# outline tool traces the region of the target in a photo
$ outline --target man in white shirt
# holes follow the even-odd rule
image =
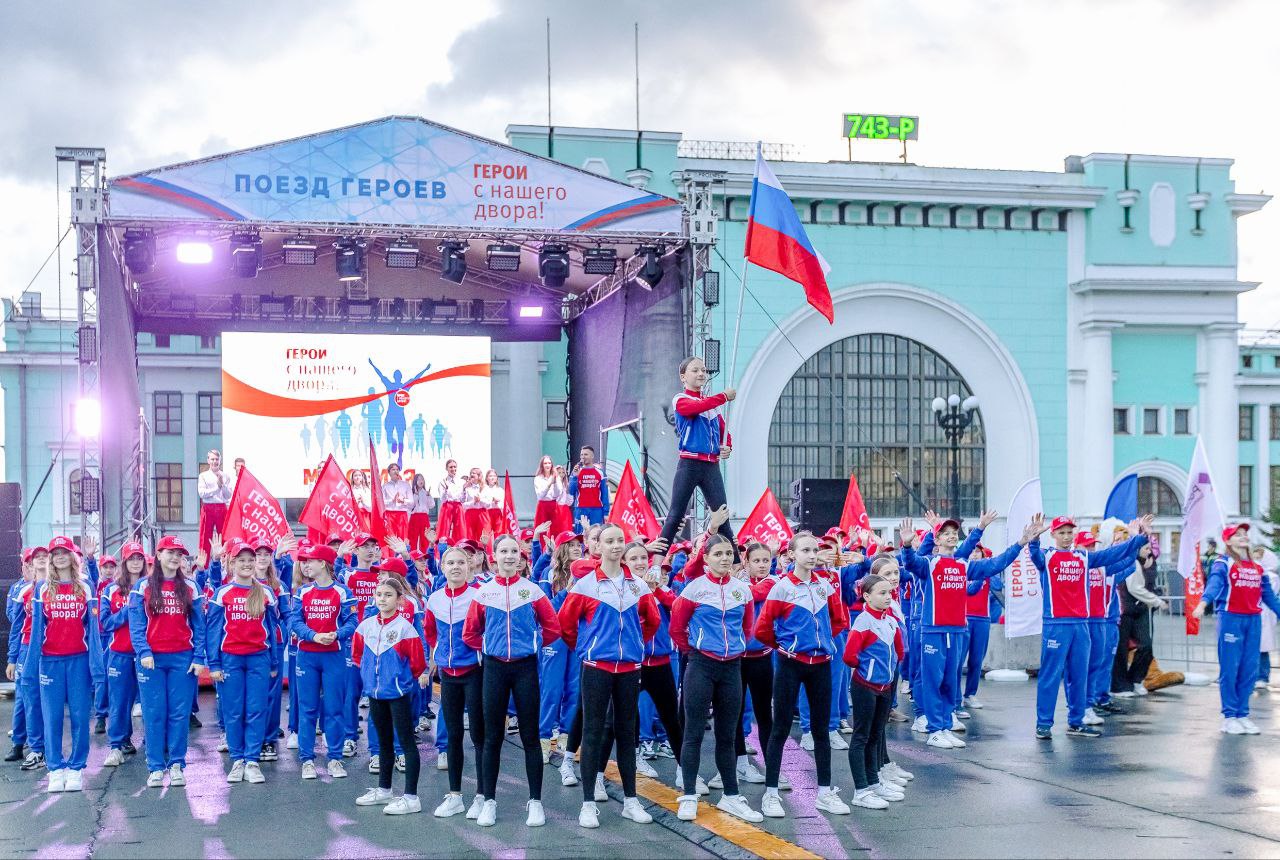
[[[382,485],[382,490],[386,525],[388,532],[406,540],[408,532],[408,518],[413,498],[413,494],[410,484],[401,478],[399,465],[393,462],[387,465],[388,480]]]
[[[199,474],[197,488],[201,504],[199,518],[199,549],[207,555],[210,549],[211,538],[214,531],[222,533],[228,510],[227,506],[232,497],[233,480],[221,469],[221,453],[214,448],[207,453],[207,469]]]

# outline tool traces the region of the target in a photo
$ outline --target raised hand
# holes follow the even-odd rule
[[[1031,519],[1024,529],[1022,537],[1019,542],[1025,546],[1037,539],[1048,530],[1049,525],[1045,520],[1043,513],[1036,513]]]
[[[218,559],[223,555],[224,549],[224,544],[221,535],[215,529],[211,536],[209,555],[209,559]]]
[[[943,520],[933,509],[929,509],[924,512],[924,518],[932,530]]]
[[[730,514],[727,505],[722,505],[711,513],[709,520],[708,531],[713,532],[718,531],[719,527],[730,520]]]
[[[909,544],[914,540],[915,532],[913,522],[910,517],[906,517],[900,522],[899,529],[899,535],[901,542],[904,546]],[[932,512],[927,512],[926,517],[927,515]]]
[[[998,512],[993,509],[989,509],[982,512],[979,520],[978,527],[983,530],[984,530],[999,517]]]
[[[398,556],[407,554],[409,548],[407,543],[404,539],[394,535],[387,535],[386,542],[389,548]]]
[[[1153,522],[1153,515],[1147,514],[1130,522],[1127,527],[1131,535],[1144,534],[1150,534]]]
[[[96,541],[92,535],[86,535],[82,541],[82,547],[83,555],[87,558],[93,557],[96,553],[97,547]]]

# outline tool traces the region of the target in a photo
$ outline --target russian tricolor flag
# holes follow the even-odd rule
[[[745,247],[745,257],[750,262],[778,273],[803,286],[808,303],[829,321],[833,323],[833,305],[826,279],[830,267],[809,241],[790,199],[775,174],[764,160],[758,146]]]

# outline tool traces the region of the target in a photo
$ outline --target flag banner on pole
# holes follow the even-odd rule
[[[758,145],[756,164],[746,232],[745,257],[747,261],[778,273],[802,286],[808,303],[832,324],[834,320],[833,303],[825,276],[831,268],[810,242],[791,200],[773,171],[764,160]]]
[[[291,532],[281,505],[251,473],[247,467],[242,467],[237,478],[235,489],[230,503],[222,537],[224,543],[234,539],[246,540],[265,539],[273,544]]]
[[[369,527],[369,532],[380,544],[384,541],[388,533],[385,521],[385,510],[382,489],[382,478],[373,441],[371,438],[369,447],[370,461],[370,486],[371,508]]]
[[[642,538],[646,541],[654,540],[661,532],[657,518],[644,495],[643,491],[632,470],[630,461],[626,461],[624,468],[607,520],[621,527],[629,538]]]
[[[1031,561],[1028,548],[1024,547],[1003,575],[1005,586],[1005,637],[1010,638],[1040,634],[1042,630],[1043,598],[1039,571]],[[1015,494],[1009,506],[1006,522],[1007,537],[1011,539],[1015,532],[1020,532],[1035,514],[1043,510],[1040,478],[1034,478],[1025,482]]]
[[[356,532],[362,530],[362,518],[358,510],[350,484],[331,454],[327,459],[299,516],[300,522],[326,537],[336,533],[344,540],[352,538]]]
[[[1199,546],[1209,538],[1214,537],[1222,530],[1224,519],[1202,439],[1197,437],[1184,497],[1182,526],[1177,566],[1178,572],[1188,581],[1195,575],[1200,564]],[[1189,601],[1188,595],[1187,612],[1194,608]]]
[[[1138,476],[1134,474],[1123,477],[1115,484],[1106,502],[1103,519],[1114,518],[1126,523],[1130,522],[1138,517],[1138,507],[1137,494]]]
[[[1200,544],[1194,544],[1195,563],[1192,575],[1185,579],[1185,599],[1184,606],[1185,628],[1186,634],[1190,636],[1198,635],[1200,630],[1200,619],[1194,617],[1192,613],[1199,604],[1203,596],[1205,584],[1205,574],[1200,553]]]
[[[504,495],[503,510],[506,533],[516,535],[519,531],[519,519],[515,509],[513,493],[508,470],[504,474]]]
[[[770,489],[766,488],[739,530],[737,538],[740,545],[754,541],[764,543],[775,542],[780,543],[793,537],[793,532],[784,515],[776,498]]]
[[[870,530],[870,522],[855,474],[850,474],[849,484],[843,507],[839,525],[841,529],[850,534],[857,528]]]

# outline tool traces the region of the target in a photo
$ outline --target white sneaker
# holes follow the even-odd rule
[[[967,730],[964,724],[962,723],[957,715],[953,713],[952,716],[952,723],[950,729],[953,732],[964,732]]]
[[[740,760],[737,766],[736,773],[739,783],[756,784],[763,784],[765,781],[765,775],[749,761],[744,761]]]
[[[878,796],[883,799],[890,802],[896,802],[904,800],[905,793],[883,782],[880,782],[871,787],[873,792]]]
[[[1092,707],[1086,708],[1082,722],[1086,725],[1101,725],[1105,723],[1101,716],[1100,717]]]
[[[699,774],[696,778],[695,788],[696,792],[699,796],[706,796],[710,794],[710,787]]]
[[[225,753],[229,751],[229,747],[227,742],[225,733],[220,736],[219,742],[217,746],[217,751]]]
[[[953,748],[963,748],[967,746],[966,742],[958,737],[950,731],[946,731],[945,733]]]
[[[182,765],[175,763],[170,766],[168,773],[169,775],[169,787],[181,787],[186,785],[185,777]]]
[[[486,798],[476,819],[477,826],[490,827],[496,824],[497,805],[495,800]]]
[[[842,734],[837,731],[830,734],[829,737],[829,745],[832,750],[845,750],[849,749],[849,744],[844,738]]]
[[[1268,687],[1268,683],[1260,678],[1255,681],[1254,688],[1256,690],[1266,690]]]
[[[945,749],[952,749],[954,745],[946,732],[938,731],[930,734],[926,742],[927,746]]]
[[[255,784],[260,784],[265,782],[265,778],[260,769],[259,763],[250,761],[245,764],[244,773],[244,777],[247,782]]]
[[[621,813],[623,817],[640,824],[647,824],[653,821],[652,816],[645,810],[636,797],[624,798],[623,807]]]
[[[298,749],[298,736],[296,732],[289,732],[286,742],[286,748],[292,750]]]
[[[421,803],[419,798],[415,796],[402,796],[396,798],[386,805],[383,810],[383,814],[394,815],[401,815],[417,813],[421,812]]]
[[[355,742],[352,740],[344,740],[343,745],[342,754],[343,758],[350,758],[355,756],[356,752]]]
[[[871,788],[856,791],[852,800],[853,805],[861,808],[882,810],[888,808],[888,802],[876,794]]]
[[[709,789],[718,790],[723,790],[723,781],[718,771],[706,784]]]
[[[1115,698],[1132,698],[1137,695],[1132,689],[1125,691],[1113,692],[1111,695]]]
[[[527,803],[527,813],[526,826],[531,827],[542,827],[546,822],[544,807],[540,800],[530,799]]]
[[[566,753],[563,757],[559,769],[563,786],[567,787],[576,785],[580,782],[574,770],[572,756]]]
[[[649,762],[645,760],[641,754],[637,753],[636,760],[636,766],[637,774],[656,779],[659,775]]]
[[[246,765],[244,760],[236,760],[232,765],[225,780],[229,783],[239,783],[243,781],[245,773]]]
[[[597,773],[594,786],[594,797],[596,802],[607,802],[609,798],[607,791],[605,787],[603,774]]]
[[[591,829],[599,828],[599,809],[596,803],[591,801],[584,801],[579,812],[578,821],[580,827]]]
[[[426,715],[422,715],[419,719],[416,726],[416,731],[420,733],[427,732],[431,726],[431,722]]]
[[[50,770],[48,773],[46,792],[49,793],[60,793],[64,791],[66,776],[66,771],[62,770]]]
[[[803,750],[810,751],[814,751],[814,741],[811,733],[803,733],[800,742],[800,746]]]
[[[846,718],[839,721],[838,731],[842,734],[853,734],[853,729]]]
[[[466,819],[471,820],[477,820],[484,806],[485,800],[482,795],[477,794],[474,798],[472,803],[466,813]]]
[[[140,703],[135,703],[131,711],[131,716],[134,718],[139,718],[143,716],[142,708]]]
[[[363,794],[358,797],[355,802],[357,806],[367,806],[387,804],[391,802],[393,798],[391,790],[378,787],[372,787]]]
[[[124,753],[119,749],[111,749],[104,760],[103,766],[108,767],[114,767],[122,765],[124,761]]]
[[[369,696],[362,696],[359,701],[358,707],[361,709],[369,709]]]
[[[834,814],[843,815],[850,813],[850,808],[839,796],[839,787],[819,788],[815,804],[817,809]]]
[[[963,701],[965,706],[970,709],[984,709],[984,704],[975,697],[966,697]]]
[[[64,782],[62,790],[65,792],[78,792],[83,790],[82,771],[78,770],[63,770]]]
[[[1260,734],[1260,729],[1250,718],[1246,717],[1242,718],[1238,718],[1239,725],[1243,728],[1245,733],[1251,735],[1255,735]],[[71,790],[70,788],[65,790]]]
[[[339,760],[330,760],[327,765],[327,771],[331,778],[347,778],[347,772],[343,763]]]
[[[367,769],[370,774],[376,774],[380,773],[380,757],[377,755],[371,755]]]
[[[145,785],[149,788],[156,788],[163,787],[164,783],[165,771],[154,771],[149,774]]]
[[[763,816],[771,818],[784,818],[786,813],[778,795],[770,793],[766,791],[761,800],[761,812]]]
[[[315,780],[317,777],[317,771],[314,761],[307,761],[302,763],[300,777],[304,780]]]
[[[406,771],[406,762],[404,754],[399,754],[395,760],[395,769],[402,773]]]
[[[677,819],[685,821],[695,821],[697,813],[698,800],[696,796],[681,795],[678,799]]]
[[[748,822],[757,823],[763,821],[763,815],[759,812],[752,809],[745,798],[740,795],[723,795],[716,805],[718,809]]]
[[[895,762],[890,761],[885,767],[893,772],[895,776],[910,782],[915,778],[913,774],[904,769]]]
[[[439,771],[447,771],[448,767],[447,756],[447,751],[443,750],[438,751],[436,761],[436,769]]]
[[[927,718],[922,715],[915,719],[912,725],[912,731],[918,733],[928,733],[927,722]]]
[[[781,791],[789,791],[793,789],[792,785],[787,777],[784,773],[779,773],[779,780],[778,789]]]
[[[906,780],[902,779],[886,769],[883,769],[877,773],[881,783],[887,783],[901,789],[906,787]]]
[[[1149,691],[1142,682],[1134,685],[1134,694],[1140,697],[1149,695]]]

